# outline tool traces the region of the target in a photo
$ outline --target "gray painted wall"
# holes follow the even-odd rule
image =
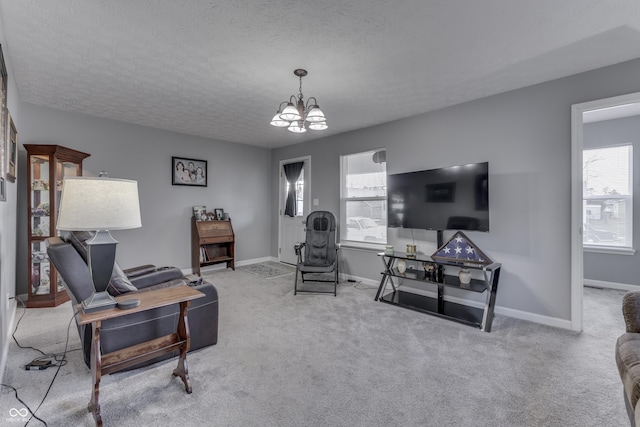
[[[633,171],[633,192],[634,202],[633,206],[634,218],[633,240],[636,248],[640,239],[640,189],[640,116],[632,117],[585,124],[583,135],[584,149],[618,145],[625,143],[633,143],[634,166]],[[635,255],[625,255],[584,252],[584,278],[586,279],[616,283],[636,285],[640,284],[636,267],[640,261],[640,253],[636,251]]]
[[[15,315],[16,302],[13,298],[16,294],[16,256],[17,234],[16,227],[18,187],[16,183],[7,182],[5,184],[6,200],[0,202],[0,354],[4,356],[6,347],[9,343],[11,322]],[[19,136],[26,125],[20,110],[18,92],[12,67],[11,59],[8,55],[3,30],[0,26],[0,40],[8,76],[7,104]],[[0,380],[1,382],[6,361],[4,357],[0,362]]]
[[[271,177],[270,151],[257,147],[207,139],[51,109],[22,103],[23,119],[30,124],[20,129],[20,143],[43,144],[58,144],[92,154],[84,163],[85,175],[96,175],[103,169],[112,177],[138,180],[143,228],[112,232],[118,241],[117,260],[124,268],[142,264],[171,265],[184,269],[191,269],[191,254],[190,250],[192,205],[206,205],[208,209],[221,208],[230,213],[236,237],[236,260],[240,261],[269,256],[270,247],[270,220],[271,202],[268,192]],[[171,185],[172,170],[171,156],[208,160],[208,188],[197,188]],[[22,248],[19,252],[18,293],[26,293],[26,238],[27,222],[25,213],[18,218],[19,236]],[[21,194],[26,195],[26,174],[20,181]],[[26,154],[22,148],[22,170],[26,171]],[[22,196],[21,209],[26,212],[26,197]]]
[[[339,213],[339,155],[383,147],[387,148],[387,169],[389,173],[419,170],[486,160],[490,162],[491,233],[468,233],[469,237],[492,259],[504,265],[496,302],[507,313],[532,316],[532,320],[560,319],[567,328],[570,317],[570,209],[571,105],[588,101],[640,91],[640,59],[486,98],[375,127],[274,150],[272,157],[272,199],[277,200],[277,169],[280,160],[311,154],[312,163],[311,196],[320,200],[319,208]],[[352,250],[345,248],[342,252],[343,272],[375,281],[380,279],[381,265],[374,251]],[[430,255],[435,249],[435,232],[415,231],[419,251]],[[397,235],[391,233],[391,243],[401,249],[410,237],[404,229]],[[272,255],[277,254],[277,231],[278,217],[272,217]]]

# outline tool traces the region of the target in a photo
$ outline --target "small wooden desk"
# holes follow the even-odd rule
[[[186,358],[190,343],[190,335],[187,314],[187,309],[191,300],[205,296],[200,292],[186,285],[116,297],[116,301],[134,298],[141,300],[139,306],[131,309],[123,310],[116,308],[90,313],[83,313],[81,305],[77,305],[79,325],[92,324],[93,338],[91,356],[91,365],[93,389],[88,408],[92,413],[97,426],[102,426],[99,399],[99,385],[101,376],[112,373],[176,350],[180,351],[178,366],[173,372],[173,376],[179,376],[185,385],[186,392],[191,394],[192,390],[190,383]],[[100,343],[100,333],[102,321],[177,303],[180,305],[180,314],[176,333],[165,336],[106,354],[101,354]]]

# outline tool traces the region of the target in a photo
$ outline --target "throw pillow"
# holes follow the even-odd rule
[[[133,291],[137,291],[137,288],[134,286],[120,267],[116,261],[114,268],[111,278],[110,282],[107,288],[108,293],[114,296],[122,295],[122,294]]]

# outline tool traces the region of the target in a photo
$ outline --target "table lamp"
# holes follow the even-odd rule
[[[109,230],[133,229],[141,227],[141,219],[138,194],[137,181],[104,177],[102,172],[100,177],[66,177],[63,182],[57,224],[57,230],[78,231],[95,231],[95,235],[87,241],[87,261],[95,290],[93,294],[82,302],[82,308],[85,313],[111,308],[116,305],[116,301],[106,290],[110,281],[114,266],[117,242],[111,235]]]

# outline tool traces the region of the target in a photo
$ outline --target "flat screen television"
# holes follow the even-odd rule
[[[388,175],[387,183],[388,205],[388,227],[436,230],[469,230],[489,232],[489,195],[488,162],[484,162],[420,171]]]

